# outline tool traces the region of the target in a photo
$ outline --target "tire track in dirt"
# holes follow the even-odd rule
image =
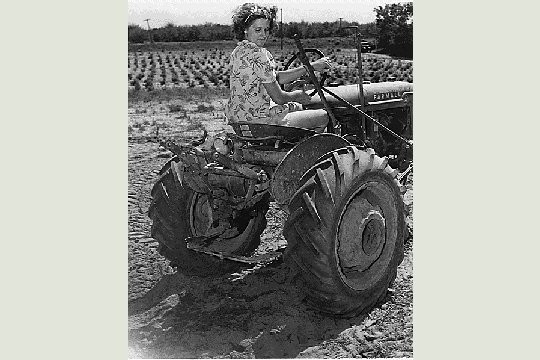
[[[367,316],[361,316],[350,319],[335,319],[313,311],[304,304],[297,290],[289,281],[291,277],[286,266],[278,263],[249,273],[237,280],[233,277],[213,278],[198,278],[176,273],[163,276],[150,294],[129,303],[130,317],[129,332],[131,357],[156,358],[199,357],[261,358],[322,357],[391,357],[412,355],[412,344],[403,345],[412,334],[412,309],[407,307],[408,316],[404,317],[410,324],[409,328],[399,321],[404,304],[410,304],[409,294],[405,292],[397,293],[404,290],[397,286],[395,294]]]

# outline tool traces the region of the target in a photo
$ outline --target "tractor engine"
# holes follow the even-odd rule
[[[412,159],[412,151],[407,144],[369,118],[373,118],[394,133],[406,139],[412,139],[412,97],[413,87],[412,83],[399,81],[363,84],[363,97],[364,103],[362,107],[358,84],[330,87],[331,91],[367,114],[367,117],[346,106],[333,96],[325,96],[328,104],[332,109],[341,126],[341,135],[352,143],[372,148],[380,155],[389,157],[391,166],[405,169]],[[324,109],[323,103],[318,95],[314,95],[310,104],[304,106],[305,109]]]

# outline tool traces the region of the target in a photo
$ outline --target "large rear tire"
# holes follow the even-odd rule
[[[165,164],[151,192],[152,200],[149,210],[149,216],[152,220],[151,235],[160,243],[159,252],[171,262],[171,266],[177,267],[179,271],[189,274],[203,276],[221,274],[235,270],[240,266],[232,261],[222,260],[213,256],[200,253],[187,249],[186,237],[203,236],[205,232],[216,220],[206,194],[196,192],[181,182],[177,171],[182,165],[180,160],[176,157]],[[266,226],[265,214],[268,208],[268,200],[260,200],[255,208],[244,212],[235,224],[238,230],[238,234],[215,242],[209,248],[214,251],[237,255],[248,255],[256,249],[260,242],[260,236]]]
[[[395,179],[398,172],[387,165],[387,160],[376,156],[373,151],[361,151],[352,145],[327,154],[302,177],[299,189],[294,195],[289,205],[290,214],[284,226],[284,234],[288,242],[285,259],[297,272],[298,278],[309,303],[320,311],[343,317],[354,316],[368,311],[385,297],[388,287],[394,282],[398,266],[403,259],[403,244],[406,230],[403,203],[400,186]]]

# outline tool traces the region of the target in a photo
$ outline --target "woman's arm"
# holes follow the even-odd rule
[[[297,90],[290,92],[286,92],[281,89],[277,81],[274,81],[270,83],[262,83],[266,91],[273,101],[277,104],[282,105],[289,102],[298,102],[302,104],[306,104],[310,102],[311,97],[301,90]]]
[[[286,84],[292,82],[307,73],[304,67],[297,67],[299,68],[294,68],[288,69],[284,71],[278,71],[276,76],[278,84]]]

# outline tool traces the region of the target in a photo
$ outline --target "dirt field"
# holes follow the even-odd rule
[[[319,358],[392,358],[413,356],[413,270],[412,237],[405,242],[405,258],[399,268],[394,287],[383,303],[366,315],[348,319],[335,319],[313,311],[305,305],[297,289],[289,283],[288,268],[282,262],[277,261],[265,267],[256,267],[218,278],[201,278],[177,273],[157,251],[157,243],[150,236],[150,220],[147,215],[150,199],[150,190],[162,165],[166,162],[170,154],[159,148],[158,144],[147,141],[147,137],[157,133],[161,136],[196,137],[204,127],[211,134],[228,128],[223,119],[224,93],[202,90],[157,97],[140,98],[129,102],[128,197],[129,223],[128,247],[129,253],[129,358],[289,358],[296,357]],[[286,242],[281,233],[286,214],[272,204],[267,216],[268,224],[257,252],[261,253],[286,246]],[[412,214],[412,175],[405,196],[407,206]],[[412,228],[412,219],[407,219]]]

